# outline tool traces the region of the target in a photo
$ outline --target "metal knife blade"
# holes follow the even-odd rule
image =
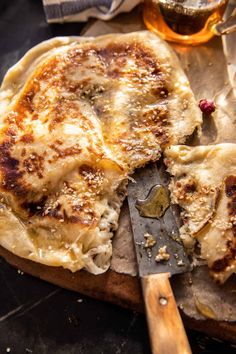
[[[178,273],[182,273],[190,270],[190,265],[189,260],[179,239],[179,233],[176,221],[177,216],[174,207],[170,205],[162,217],[158,219],[155,218],[141,217],[136,205],[138,199],[146,199],[152,187],[156,185],[162,185],[167,189],[169,178],[164,168],[163,163],[151,163],[144,168],[137,170],[133,177],[136,183],[129,183],[128,190],[128,199],[131,221],[139,271],[140,276],[144,276],[149,274],[162,273],[169,273],[172,275]],[[164,246],[165,246],[170,257],[168,261],[156,262],[155,257],[159,249]],[[156,241],[156,242],[147,255],[147,249],[143,248],[144,240],[144,234],[151,234]]]

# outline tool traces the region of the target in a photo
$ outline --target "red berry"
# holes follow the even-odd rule
[[[199,102],[199,107],[204,114],[209,115],[214,112],[216,108],[215,104],[213,100],[203,99],[202,98]]]

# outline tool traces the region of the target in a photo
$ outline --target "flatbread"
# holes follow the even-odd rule
[[[167,149],[165,153],[166,158],[165,162],[171,175],[174,176],[170,184],[172,202],[178,204],[183,210],[181,214],[183,222],[183,226],[180,229],[181,236],[184,242],[185,246],[189,248],[193,247],[195,240],[199,241],[201,248],[201,257],[207,261],[210,272],[216,281],[223,282],[232,274],[236,272],[236,144],[225,143],[216,145],[191,147],[183,146],[173,146]]]
[[[0,245],[19,256],[51,266],[61,266],[74,272],[82,268],[96,274],[106,271],[109,266],[112,252],[111,238],[117,227],[120,208],[126,193],[127,178],[135,169],[158,159],[162,150],[169,145],[183,142],[201,123],[201,115],[194,98],[187,79],[180,66],[177,58],[167,44],[150,32],[144,31],[122,35],[116,34],[94,38],[72,37],[55,38],[40,44],[32,49],[6,74],[0,92],[0,179],[1,207],[0,222]]]

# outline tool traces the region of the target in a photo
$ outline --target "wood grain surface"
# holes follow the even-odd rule
[[[107,301],[139,312],[144,312],[144,308],[142,294],[141,285],[138,278],[123,274],[117,273],[111,270],[101,275],[95,275],[82,271],[72,273],[69,271],[62,268],[51,267],[40,264],[18,257],[1,247],[0,248],[0,254],[8,263],[24,272],[64,288],[75,291],[80,293],[103,301]],[[236,323],[222,322],[211,320],[200,321],[186,316],[181,312],[181,316],[186,326],[192,329],[200,331],[206,334],[223,340],[227,340],[236,343]]]
[[[162,274],[154,274],[142,277],[141,281],[142,285],[144,299],[150,339],[153,354],[191,354],[191,350],[188,341],[183,324],[181,319],[169,281],[169,273],[164,273]]]

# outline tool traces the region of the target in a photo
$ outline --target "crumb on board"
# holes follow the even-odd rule
[[[168,252],[167,251],[167,246],[165,245],[162,247],[160,247],[156,256],[155,259],[156,262],[167,261],[169,260],[170,256]]]
[[[156,244],[156,240],[154,239],[153,235],[149,234],[150,233],[146,233],[145,232],[144,237],[146,241],[144,247],[145,248],[151,248]]]
[[[24,272],[19,269],[17,270],[18,274],[23,275],[24,275]]]

